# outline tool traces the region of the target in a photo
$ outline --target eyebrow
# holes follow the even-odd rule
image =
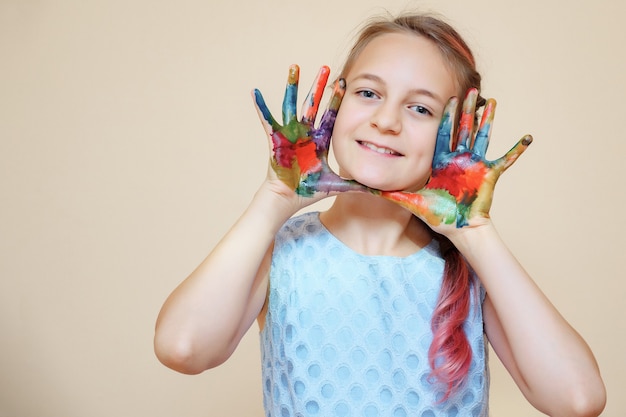
[[[416,88],[409,90],[409,94],[424,95],[434,99],[442,103],[446,102],[442,97],[427,89],[420,88]],[[369,80],[383,84],[386,84],[382,78],[376,75],[369,73],[360,74],[353,79],[354,80],[364,79]]]

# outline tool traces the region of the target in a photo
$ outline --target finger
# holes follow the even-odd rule
[[[471,139],[473,131],[476,104],[478,93],[475,88],[471,88],[468,92],[463,103],[463,107],[459,123],[459,127],[455,149],[461,151],[471,148]]]
[[[501,173],[510,167],[528,147],[532,143],[533,139],[531,135],[526,135],[516,143],[516,145],[503,156],[494,162],[495,168]]]
[[[346,83],[345,79],[341,78],[335,82],[333,90],[333,95],[332,95],[328,105],[327,112],[330,111],[336,114],[338,111],[345,93],[346,87]]]
[[[444,110],[438,129],[436,141],[435,152],[433,160],[433,169],[443,156],[450,152],[451,142],[451,138],[453,131],[453,125],[454,117],[458,103],[458,99],[456,97],[452,97],[448,102]]]
[[[484,158],[488,148],[491,132],[491,128],[495,115],[496,101],[493,99],[489,99],[486,104],[475,140],[473,148],[475,153]]]
[[[265,102],[261,93],[257,88],[252,91],[252,95],[257,112],[265,130],[270,137],[280,127],[276,121],[271,114]]]
[[[290,121],[297,117],[297,93],[299,78],[299,67],[295,64],[290,66],[287,84],[286,86],[282,109],[283,125],[288,125]]]
[[[345,92],[346,84],[344,79],[340,79],[335,82],[332,96],[331,97],[328,106],[321,119],[319,128],[314,136],[314,139],[321,148],[327,149],[329,144],[337,114]]]
[[[312,125],[315,121],[319,106],[330,72],[329,66],[322,66],[319,71],[317,76],[303,104],[302,113],[302,123],[309,125]]]

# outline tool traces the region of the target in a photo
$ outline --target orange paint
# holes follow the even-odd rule
[[[321,162],[316,153],[316,147],[315,143],[311,141],[308,139],[298,139],[295,145],[295,154],[298,165],[302,173],[309,173],[319,171],[321,168]]]

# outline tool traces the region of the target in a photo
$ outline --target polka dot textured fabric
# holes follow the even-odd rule
[[[475,417],[488,415],[488,375],[481,309],[473,305],[464,327],[473,349],[473,360],[467,382],[457,394],[441,404],[442,389],[430,380],[427,352],[432,339],[430,321],[440,288],[444,264],[435,241],[409,257],[365,256],[353,251],[338,240],[320,223],[318,213],[308,213],[289,220],[277,235],[270,274],[269,303],[265,326],[261,333],[261,344],[264,405],[267,417],[306,416],[360,416]]]

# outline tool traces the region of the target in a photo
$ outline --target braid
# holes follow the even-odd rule
[[[444,274],[437,304],[433,313],[431,324],[433,335],[433,340],[429,349],[429,361],[432,371],[431,376],[446,387],[445,394],[442,401],[448,398],[452,392],[461,386],[469,370],[472,357],[472,351],[463,328],[464,322],[469,313],[471,290],[471,276],[467,263],[456,247],[454,247],[448,239],[441,235],[436,235],[445,263]]]

